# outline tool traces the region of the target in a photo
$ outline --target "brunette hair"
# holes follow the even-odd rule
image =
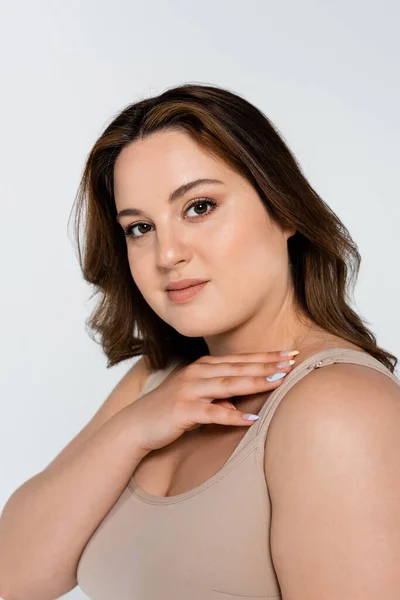
[[[353,291],[361,261],[358,248],[340,219],[315,191],[305,177],[296,159],[276,127],[260,110],[238,95],[216,86],[185,84],[127,106],[115,117],[96,141],[87,158],[76,197],[75,234],[77,241],[79,263],[85,280],[94,286],[93,295],[100,294],[99,302],[86,322],[90,336],[96,343],[95,332],[100,334],[100,343],[108,360],[107,368],[134,356],[143,355],[146,364],[151,370],[165,368],[172,358],[179,357],[190,363],[209,352],[203,337],[187,337],[179,333],[156,314],[143,298],[132,277],[129,266],[124,232],[116,220],[116,208],[113,192],[114,163],[122,149],[138,139],[143,139],[157,131],[181,130],[249,181],[259,195],[270,217],[283,228],[296,228],[296,233],[288,239],[289,265],[294,288],[295,301],[302,313],[320,327],[355,344],[377,359],[393,373],[398,361],[396,357],[377,345],[375,336],[351,306],[347,286]],[[82,213],[87,212],[84,226],[85,247],[82,255],[79,238]]]

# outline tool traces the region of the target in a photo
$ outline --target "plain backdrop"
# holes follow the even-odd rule
[[[67,224],[86,156],[105,126],[125,105],[183,83],[214,84],[238,93],[260,108],[277,126],[298,159],[311,184],[341,218],[359,247],[363,260],[354,296],[356,310],[366,320],[382,346],[400,358],[399,203],[399,157],[400,113],[398,3],[383,0],[379,3],[356,0],[309,0],[287,2],[208,0],[193,4],[185,0],[143,2],[91,0],[14,0],[0,3],[1,93],[0,253],[1,257],[0,432],[0,510],[17,486],[43,469],[87,422],[136,358],[108,370],[102,348],[90,339],[84,327],[95,300],[89,300],[92,290],[81,278],[71,226]],[[77,588],[65,596],[73,600],[86,597]]]

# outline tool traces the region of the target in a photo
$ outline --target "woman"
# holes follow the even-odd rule
[[[141,355],[92,420],[44,470],[20,487],[9,500],[0,519],[0,590],[6,598],[55,598],[79,584],[91,599],[258,598],[317,599],[396,597],[399,588],[400,528],[398,509],[400,490],[398,431],[400,420],[400,385],[394,374],[397,358],[377,345],[375,337],[349,303],[347,291],[349,269],[358,274],[361,257],[346,228],[308,183],[291,152],[269,120],[242,97],[214,86],[184,85],[126,107],[104,131],[89,154],[78,195],[77,232],[85,209],[85,251],[78,254],[84,276],[102,296],[88,324],[97,333],[110,365]]]
[[[265,115],[238,96],[212,86],[185,85],[128,107],[107,127],[89,155],[80,196],[88,200],[84,277],[104,292],[102,300],[90,323],[100,333],[110,366],[132,355],[143,354],[156,375],[144,391],[154,389],[179,361],[289,348],[298,349],[297,364],[285,382],[287,391],[270,428],[264,466],[273,507],[254,470],[254,450],[260,451],[266,438],[266,421],[259,430],[206,425],[178,439],[172,452],[166,447],[148,454],[136,470],[128,491],[88,546],[80,564],[80,581],[91,597],[146,598],[221,597],[276,597],[306,599],[395,597],[400,587],[398,564],[400,545],[398,506],[400,495],[398,429],[400,422],[400,388],[392,375],[397,359],[377,345],[375,338],[349,304],[345,290],[349,268],[358,271],[360,258],[349,232],[308,183],[289,150]],[[268,392],[232,398],[237,408],[250,413],[266,412]],[[166,294],[167,285],[185,278],[197,278],[206,282],[183,293]],[[240,440],[232,471],[222,470]],[[291,388],[296,372],[308,375]],[[136,324],[138,337],[131,337]]]

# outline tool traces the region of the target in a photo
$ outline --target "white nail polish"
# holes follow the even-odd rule
[[[278,372],[280,373],[275,373],[272,375],[268,377],[266,377],[266,380],[269,382],[273,382],[282,378],[286,376],[288,374],[286,373]]]
[[[244,419],[253,421],[258,419],[259,417],[258,415],[252,414],[247,414],[247,413],[243,415],[243,417]]]

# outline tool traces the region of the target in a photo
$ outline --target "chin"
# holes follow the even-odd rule
[[[177,327],[172,324],[170,324],[177,332],[183,336],[188,337],[195,338],[202,337],[216,334],[208,327],[198,327],[200,326],[186,328],[181,326]]]
[[[177,332],[184,336],[189,337],[210,337],[226,333],[229,329],[229,326],[221,327],[221,322],[213,324],[212,322],[206,320],[206,321],[203,325],[198,323],[192,323],[186,327],[182,322],[177,326],[171,322],[170,324]]]

